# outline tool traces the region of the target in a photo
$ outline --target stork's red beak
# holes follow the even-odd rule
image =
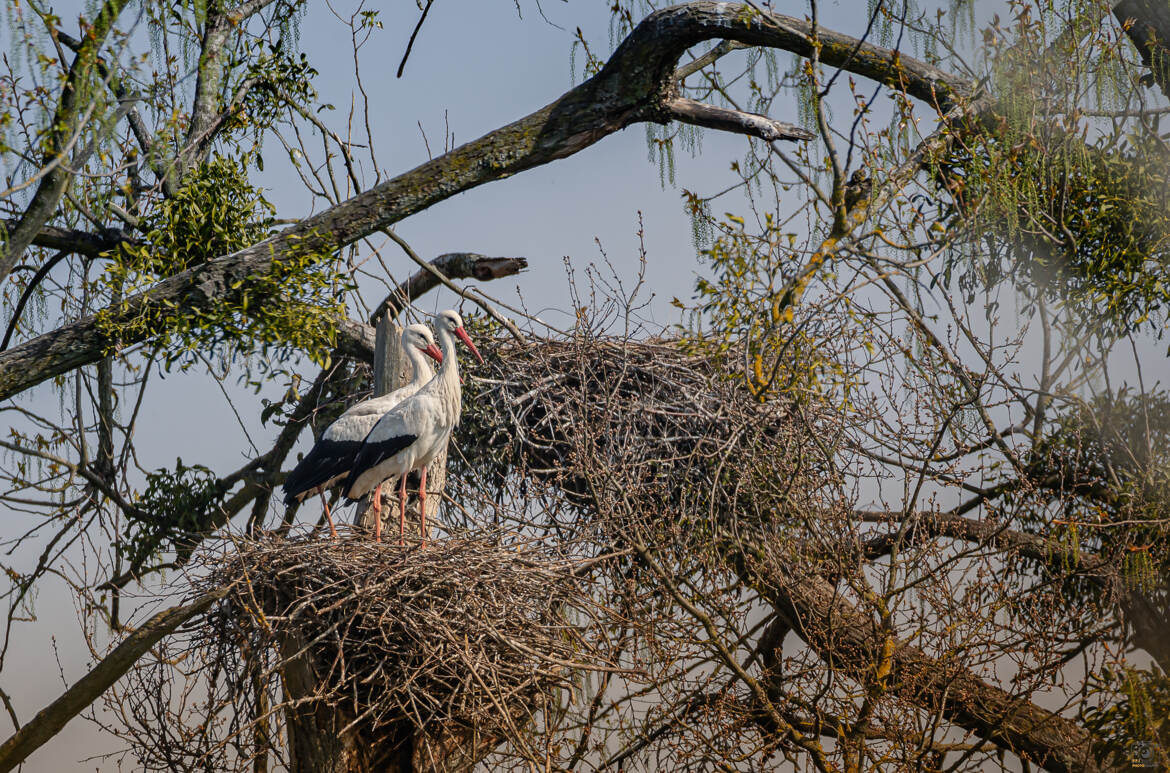
[[[437,346],[433,342],[425,348],[419,347],[424,353],[431,357],[437,362],[441,364],[442,363],[443,355]]]
[[[479,362],[483,364],[483,359],[478,350],[463,327],[459,327],[454,330],[454,332],[459,338],[471,351]]]

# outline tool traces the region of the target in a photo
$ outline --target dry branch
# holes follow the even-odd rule
[[[91,704],[158,642],[185,622],[205,611],[228,593],[226,588],[211,587],[192,602],[166,609],[153,616],[124,640],[92,670],[21,728],[0,747],[0,773],[5,773],[18,765],[37,749],[54,736],[71,720]]]

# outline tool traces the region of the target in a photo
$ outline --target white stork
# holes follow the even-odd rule
[[[348,474],[363,440],[381,417],[401,402],[417,393],[432,378],[432,372],[422,355],[426,354],[441,364],[442,356],[428,327],[421,324],[411,324],[404,329],[401,338],[401,346],[413,368],[411,382],[385,395],[360,402],[350,407],[324,431],[320,439],[290,473],[283,485],[284,501],[288,505],[314,494],[320,494],[331,534],[336,539],[337,534],[324,493],[330,487],[337,484]],[[374,502],[380,505],[380,495]]]
[[[482,358],[464,328],[460,315],[451,309],[435,315],[433,322],[442,350],[443,360],[437,374],[412,397],[404,401],[380,418],[358,451],[343,490],[349,500],[358,500],[389,477],[400,476],[400,546],[403,542],[405,527],[405,485],[408,472],[421,468],[419,493],[422,543],[425,547],[426,529],[426,467],[445,446],[461,412],[461,387],[454,338],[459,338],[482,364]],[[376,525],[376,534],[380,539],[380,517]]]

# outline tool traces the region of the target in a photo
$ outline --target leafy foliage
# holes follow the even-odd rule
[[[331,267],[333,263],[312,252],[295,253],[272,263],[269,272],[236,282],[229,293],[200,309],[176,306],[154,315],[141,315],[122,327],[112,321],[113,314],[105,315],[106,333],[116,340],[120,334],[144,329],[169,343],[168,359],[171,363],[189,353],[217,349],[240,353],[301,350],[317,361],[324,361],[335,337],[334,319],[344,308],[338,292],[348,287],[348,279]],[[248,183],[242,162],[219,156],[198,168],[176,195],[161,202],[150,216],[143,241],[123,247],[114,258],[103,280],[115,302],[132,289],[147,287],[162,279],[263,240],[270,228],[272,208],[259,191]]]
[[[279,120],[288,101],[298,104],[313,104],[317,95],[310,81],[318,74],[309,64],[305,53],[295,54],[284,47],[282,38],[276,44],[269,46],[269,52],[258,57],[250,66],[247,77],[256,81],[245,97],[244,108],[235,115],[236,124],[241,127],[253,127],[257,134],[257,142],[261,139],[263,130],[269,128]],[[263,168],[262,163],[257,155],[258,168]]]
[[[977,212],[978,221],[995,221],[999,235],[1011,249],[993,251],[979,267],[983,282],[989,288],[1008,278],[1034,297],[1044,295],[1078,306],[1089,318],[1107,320],[1122,334],[1152,319],[1163,319],[1170,294],[1170,160],[1144,144],[1128,151],[1081,145],[1081,137],[1065,134],[1047,137],[1023,136],[1002,122],[994,132],[982,134],[942,167],[943,183],[956,194],[952,215],[972,227],[967,215]]]
[[[174,469],[162,468],[147,473],[145,488],[138,503],[141,518],[132,518],[127,536],[115,543],[119,554],[133,565],[139,564],[152,555],[188,545],[192,537],[201,533],[206,514],[221,505],[225,493],[214,472],[203,465],[186,465],[178,457]]]
[[[1157,598],[1170,568],[1170,553],[1167,548],[1170,531],[1170,459],[1165,450],[1170,447],[1170,395],[1162,391],[1133,396],[1124,390],[1117,394],[1106,394],[1077,406],[1060,418],[1056,428],[1038,448],[1034,471],[1043,488],[1072,495],[1064,498],[1059,524],[1072,542],[1119,558],[1127,585]],[[1031,518],[1042,531],[1051,528],[1044,511],[1037,511]]]
[[[1086,114],[1083,78],[1091,75],[1074,67],[1058,71],[1040,68],[1031,52],[1045,44],[1034,29],[1023,29],[1021,42],[999,55],[995,63],[997,90],[996,118],[968,126],[950,154],[936,163],[936,179],[948,202],[944,215],[956,232],[968,235],[967,248],[952,252],[950,271],[961,269],[960,285],[970,300],[977,287],[993,288],[1007,279],[1032,300],[1042,297],[1056,300],[1102,325],[1104,335],[1122,335],[1150,322],[1159,334],[1170,302],[1170,154],[1155,130],[1139,125],[1112,132]],[[1125,77],[1110,70],[1116,64],[1110,55],[1102,54],[1091,79],[1120,89]],[[1112,92],[1095,95],[1096,103],[1108,105]]]
[[[695,281],[696,305],[689,307],[676,299],[674,306],[692,311],[690,323],[683,331],[683,342],[692,352],[704,351],[742,363],[737,369],[749,391],[761,400],[783,393],[797,399],[802,392],[827,390],[841,375],[840,369],[822,352],[825,318],[796,321],[793,308],[786,302],[787,286],[799,264],[795,258],[797,233],[782,231],[767,212],[760,233],[750,233],[743,218],[729,213],[716,225],[718,236],[699,254],[712,273]]]
[[[1170,677],[1152,670],[1127,667],[1106,668],[1099,674],[1090,674],[1089,693],[1106,697],[1106,701],[1083,712],[1085,722],[1099,738],[1102,751],[1112,753],[1123,762],[1154,769],[1170,764]]]
[[[218,156],[196,170],[175,196],[162,200],[152,212],[145,230],[145,244],[124,246],[111,273],[116,277],[128,279],[135,275],[143,275],[154,281],[239,249],[263,238],[267,232],[273,208],[256,189],[249,185],[241,165],[226,157]]]

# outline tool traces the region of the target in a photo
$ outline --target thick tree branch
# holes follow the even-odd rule
[[[166,636],[173,632],[180,625],[206,610],[227,593],[227,587],[209,592],[187,604],[171,607],[156,614],[123,641],[95,667],[0,746],[0,773],[12,770],[56,734],[133,666],[135,662]]]
[[[1163,0],[1123,0],[1114,6],[1114,14],[1137,49],[1143,62],[1149,69],[1149,79],[1158,86],[1164,95],[1170,98],[1170,6]]]
[[[527,258],[499,257],[488,257],[474,253],[448,253],[439,256],[429,263],[448,279],[473,279],[484,281],[515,275],[527,269],[528,263]],[[381,316],[388,311],[395,317],[415,299],[438,286],[440,281],[431,270],[420,269],[406,281],[401,283],[372,313],[369,321],[371,325],[376,325]]]
[[[188,171],[203,159],[210,148],[212,139],[227,117],[238,108],[237,104],[255,81],[247,82],[238,89],[232,104],[220,109],[221,96],[233,47],[230,43],[232,36],[240,34],[242,21],[269,4],[272,0],[254,0],[227,12],[219,11],[217,2],[209,4],[209,8],[216,8],[208,14],[202,41],[190,122],[183,146],[176,155],[174,167],[166,174],[175,182],[183,179]]]
[[[923,91],[928,87],[935,93],[945,94],[935,104],[947,110],[935,132],[924,139],[906,161],[868,195],[858,198],[827,239],[790,281],[782,294],[781,311],[787,311],[798,302],[814,276],[829,260],[852,245],[854,232],[867,220],[869,210],[876,210],[890,202],[910,181],[928,160],[946,152],[953,142],[956,126],[986,116],[994,105],[990,95],[974,93],[974,83],[946,75],[933,76],[914,67],[905,88],[905,92],[921,99],[929,99]],[[1150,76],[1170,97],[1170,11],[1160,0],[1123,0],[1114,5],[1114,12],[1151,71]],[[877,65],[873,60],[882,49],[863,44],[857,51],[861,67],[852,62],[844,64],[821,53],[821,62],[872,77],[865,69]],[[1055,45],[1041,53],[1042,61],[1050,61],[1061,53],[1061,46]],[[821,31],[822,40],[835,40],[833,32],[827,39]],[[971,101],[963,103],[960,98],[965,95]]]
[[[419,256],[408,243],[392,230],[385,228],[385,233],[402,248],[409,258],[424,271],[430,274],[436,283],[445,287],[452,292],[475,303],[489,316],[504,327],[517,341],[523,341],[523,335],[512,321],[498,312],[489,300],[471,288],[462,288],[456,285],[432,263],[428,263]]]
[[[914,524],[904,535],[905,539],[912,541],[919,535],[943,537],[989,545],[1029,558],[1113,581],[1120,580],[1117,567],[1100,556],[1040,536],[1008,528],[1006,524],[992,521],[980,521],[947,513],[913,513]],[[882,523],[901,520],[904,514],[884,511],[860,511],[855,514],[860,521]]]
[[[1007,528],[1007,524],[975,520],[951,513],[915,513],[914,525],[901,536],[903,540],[912,541],[924,536],[947,538],[991,546],[1036,561],[1064,575],[1077,574],[1087,577],[1104,590],[1107,596],[1117,600],[1132,631],[1132,643],[1152,656],[1166,673],[1170,674],[1170,619],[1136,586],[1126,582],[1118,564],[1082,548],[1062,543],[1055,539]],[[886,534],[867,541],[864,546],[865,556],[869,561],[888,554],[897,539],[896,535]],[[860,511],[854,515],[861,521],[876,523],[897,522],[904,514],[880,511]]]
[[[375,326],[379,317],[389,311],[392,318],[398,316],[409,303],[439,286],[440,281],[431,270],[421,269],[407,280],[399,284],[375,309],[371,315],[369,324],[347,319],[339,320],[337,331],[337,348],[339,352],[355,359],[368,363],[373,361],[375,342]],[[527,269],[528,263],[526,258],[488,257],[473,253],[447,253],[431,261],[431,265],[449,279],[475,279],[479,281],[486,281],[515,275]]]
[[[23,344],[0,356],[0,400],[43,381],[97,360],[114,347],[134,344],[148,337],[147,330],[118,337],[108,332],[170,304],[198,311],[217,299],[229,299],[245,289],[249,278],[269,272],[273,262],[316,254],[323,259],[335,251],[463,191],[568,156],[633,123],[670,121],[667,102],[677,96],[674,75],[678,60],[688,48],[708,39],[724,39],[806,53],[812,50],[809,25],[800,19],[759,13],[745,4],[697,2],[656,11],[636,27],[598,74],[544,108],[322,212],[262,242],[174,276],[106,312],[104,326],[90,316]],[[829,65],[841,65],[919,98],[946,107],[967,83],[921,61],[844,36],[819,30],[820,60]]]
[[[375,327],[358,321],[343,319],[338,321],[337,336],[337,351],[360,362],[373,363],[375,344]]]
[[[794,125],[773,120],[763,116],[715,106],[684,98],[675,98],[665,102],[665,108],[670,117],[681,122],[723,131],[757,137],[766,141],[788,140],[793,141],[804,141],[813,139],[815,135],[808,131]]]
[[[744,546],[751,557],[741,554],[739,570],[746,580],[771,603],[790,628],[834,670],[857,679],[872,679],[876,665],[883,659],[883,652],[890,652],[891,666],[886,687],[888,692],[928,711],[937,711],[950,722],[1054,773],[1081,773],[1102,770],[1094,756],[1090,734],[1074,722],[977,678],[959,663],[936,660],[919,649],[898,640],[886,641],[886,634],[877,622],[855,608],[832,584],[817,576],[790,577],[784,570],[785,558],[771,555],[766,542]]]
[[[131,237],[124,230],[113,228],[96,233],[45,225],[34,235],[31,241],[32,245],[94,257],[115,248],[121,244],[131,242]],[[4,228],[9,232],[14,231],[20,221],[14,218],[4,220]]]

